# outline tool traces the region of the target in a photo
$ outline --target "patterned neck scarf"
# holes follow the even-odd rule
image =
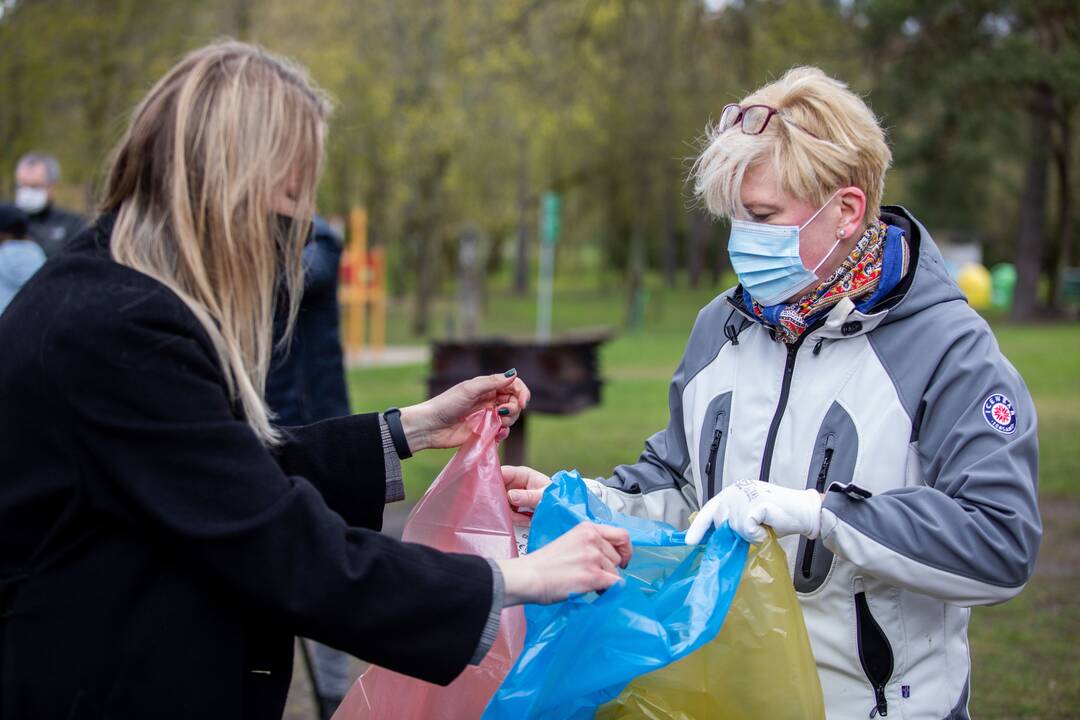
[[[888,225],[879,219],[871,222],[851,252],[834,272],[820,284],[792,303],[765,307],[755,301],[744,291],[743,296],[746,307],[760,322],[774,330],[778,340],[788,344],[795,343],[811,323],[846,297],[851,298],[858,310],[866,310],[894,288],[907,273],[909,258],[908,244],[902,230]]]

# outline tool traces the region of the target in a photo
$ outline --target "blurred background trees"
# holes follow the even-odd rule
[[[866,95],[888,129],[896,158],[884,199],[911,208],[937,236],[973,239],[982,245],[986,262],[1015,261],[1019,274],[1014,316],[1025,320],[1062,301],[1062,270],[1077,262],[1077,107],[1080,100],[1080,6],[1073,0],[446,0],[229,0],[0,0],[0,196],[11,196],[13,163],[22,152],[40,148],[58,155],[64,169],[61,199],[77,209],[91,209],[105,158],[135,101],[183,52],[217,37],[253,40],[304,63],[337,100],[319,203],[323,215],[343,215],[354,205],[368,208],[370,242],[388,248],[392,293],[410,306],[414,332],[433,333],[432,300],[451,288],[458,235],[473,226],[481,236],[487,279],[529,293],[535,265],[540,193],[553,189],[563,198],[559,272],[626,295],[629,310],[647,272],[659,272],[667,283],[721,284],[726,228],[709,220],[693,202],[685,176],[707,124],[726,104],[797,64],[816,64]]]

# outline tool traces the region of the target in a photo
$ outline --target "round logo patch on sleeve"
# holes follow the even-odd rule
[[[1004,434],[1013,434],[1016,429],[1016,412],[1010,400],[1003,394],[996,393],[988,396],[982,407],[984,417],[989,425],[996,430]]]

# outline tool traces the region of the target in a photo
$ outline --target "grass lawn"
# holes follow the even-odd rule
[[[1064,717],[1080,711],[1080,653],[1076,638],[1080,637],[1080,399],[1080,324],[1016,326],[994,321],[995,330],[1004,351],[1024,377],[1038,405],[1041,452],[1041,500],[1046,531],[1035,578],[1018,598],[1001,606],[975,609],[970,632],[974,662],[972,712],[979,718]],[[620,336],[603,349],[601,368],[606,381],[602,406],[568,418],[539,416],[530,419],[527,455],[528,464],[548,472],[575,466],[585,474],[606,474],[617,464],[635,461],[644,439],[667,423],[667,382],[678,361],[697,310],[711,298],[711,291],[663,290],[653,282],[641,331]],[[351,371],[349,380],[354,409],[370,410],[422,401],[427,367],[408,367]],[[608,288],[558,288],[554,317],[556,329],[599,325],[622,326],[622,292],[616,284]],[[484,332],[527,335],[535,323],[533,301],[494,293],[489,302]],[[449,453],[426,452],[405,463],[408,496],[417,499],[448,459]],[[391,342],[419,342],[407,334],[407,312],[398,306],[388,322]],[[440,304],[434,313],[437,320],[451,316],[451,305]]]

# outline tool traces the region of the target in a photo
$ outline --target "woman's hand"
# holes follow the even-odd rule
[[[684,536],[687,545],[699,544],[711,526],[719,527],[726,520],[734,532],[750,543],[762,543],[767,537],[765,526],[772,527],[778,537],[797,534],[816,540],[820,530],[823,495],[814,489],[792,489],[757,480],[743,479],[725,488],[704,505]]]
[[[583,522],[541,549],[519,558],[497,561],[503,573],[505,585],[505,602],[507,606],[529,603],[547,604],[563,600],[573,594],[605,590],[620,580],[617,567],[626,567],[633,553],[628,533],[623,529]]]
[[[476,410],[491,407],[497,408],[503,427],[499,436],[500,441],[508,435],[510,426],[515,422],[527,405],[532,393],[518,376],[515,369],[502,374],[480,376],[458,384],[429,401],[401,409],[401,422],[410,450],[414,452],[430,448],[455,448],[461,446],[473,433],[464,421]]]
[[[502,473],[508,496],[508,501],[512,506],[522,509],[533,510],[539,505],[544,491],[551,482],[550,477],[527,466],[502,466]]]

